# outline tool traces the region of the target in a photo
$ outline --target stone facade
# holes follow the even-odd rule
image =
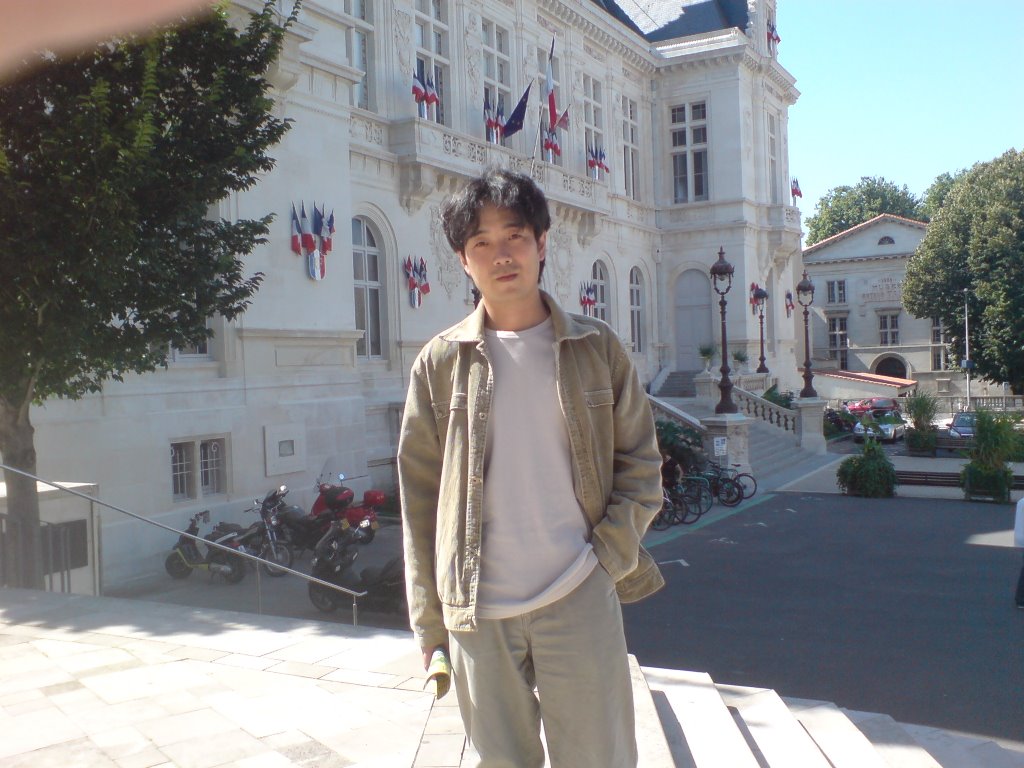
[[[784,295],[799,279],[800,212],[789,204],[788,110],[800,95],[765,34],[775,0],[746,2],[745,24],[653,42],[596,3],[561,0],[396,0],[306,0],[272,76],[279,113],[295,122],[273,154],[278,164],[255,189],[223,200],[216,214],[229,219],[276,214],[269,240],[247,259],[247,270],[267,275],[249,310],[234,322],[213,318],[214,338],[206,349],[175,352],[167,369],[105,385],[103,392],[77,402],[51,401],[34,410],[40,471],[46,477],[95,483],[103,500],[175,527],[183,527],[192,511],[210,508],[214,518],[244,520],[241,510],[278,483],[292,487],[288,500],[309,507],[314,481],[327,461],[344,468],[358,494],[372,485],[393,492],[397,427],[412,360],[424,342],[472,309],[471,287],[440,231],[436,212],[443,197],[490,164],[526,171],[547,190],[554,214],[543,286],[569,308],[579,312],[580,283],[596,282],[600,313],[631,346],[641,378],[649,383],[668,370],[702,368],[695,348],[719,337],[718,303],[706,275],[720,248],[736,268],[728,316],[730,345],[758,358],[759,325],[747,302],[751,282],[767,287],[766,338],[768,365],[785,388],[799,386],[793,347],[799,326],[785,312]],[[156,575],[174,536],[106,509],[102,512],[103,586],[111,589]],[[306,259],[289,248],[291,205],[311,216],[314,204],[335,216],[336,228],[323,279],[310,279]],[[569,128],[561,133],[562,157],[548,163],[538,146],[544,73],[553,36],[559,109],[569,106]],[[505,116],[532,82],[526,128],[503,145],[487,142],[481,114],[485,87],[504,95]],[[441,110],[418,108],[411,96],[411,73],[424,67],[437,76]],[[431,289],[414,307],[403,266],[407,258],[424,262]],[[587,145],[600,142],[609,173],[587,169]],[[256,0],[235,0],[236,13],[257,6]]]

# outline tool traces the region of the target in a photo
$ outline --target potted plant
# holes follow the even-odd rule
[[[938,412],[939,404],[936,396],[928,392],[916,391],[905,399],[904,406],[907,414],[910,418],[912,427],[908,432],[906,438],[907,449],[910,454],[920,456],[927,455],[934,456],[936,448],[936,429],[933,422]]]
[[[704,363],[704,371],[705,373],[709,372],[711,360],[713,359],[716,349],[713,344],[699,345],[698,352]]]
[[[742,373],[744,370],[749,359],[746,350],[741,348],[736,350],[732,353],[732,357],[736,364],[736,369],[738,373]]]
[[[895,468],[882,447],[874,439],[867,439],[860,455],[851,456],[841,462],[836,475],[837,485],[844,494],[855,496],[878,498],[894,497],[897,483]]]
[[[975,421],[975,445],[970,451],[970,459],[961,472],[961,484],[966,499],[977,497],[988,497],[997,502],[1009,502],[1013,479],[1013,473],[1006,461],[1017,452],[1018,442],[1013,419],[1005,415],[997,415],[985,410],[978,410]]]

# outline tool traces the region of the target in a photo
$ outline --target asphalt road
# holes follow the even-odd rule
[[[827,700],[847,708],[885,713],[900,721],[999,738],[1024,747],[1024,612],[1013,607],[1013,592],[1021,565],[1021,553],[1006,546],[1013,523],[1013,506],[929,499],[866,500],[836,495],[780,494],[756,497],[730,516],[647,536],[647,544],[666,576],[667,588],[640,604],[625,607],[628,644],[643,665],[708,671],[716,682],[776,689],[783,696]],[[716,505],[710,516],[724,514]]]

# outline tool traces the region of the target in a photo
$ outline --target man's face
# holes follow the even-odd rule
[[[487,205],[481,209],[476,229],[466,241],[465,250],[459,254],[463,267],[481,293],[486,304],[494,307],[500,304],[535,300],[539,290],[538,282],[540,266],[546,254],[546,232],[537,239],[528,223],[512,210]]]

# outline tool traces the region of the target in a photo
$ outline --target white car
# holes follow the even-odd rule
[[[877,414],[867,421],[867,426],[863,421],[859,421],[854,427],[853,433],[855,442],[863,442],[866,436],[882,441],[894,442],[906,436],[906,425],[898,411],[885,411]]]

